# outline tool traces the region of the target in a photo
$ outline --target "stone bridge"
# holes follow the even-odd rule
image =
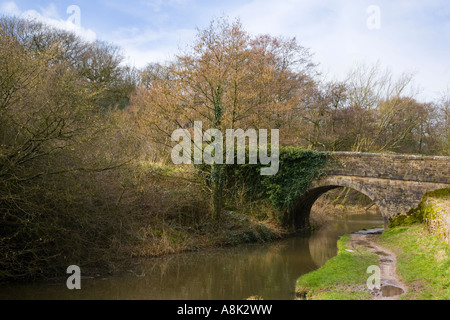
[[[450,157],[433,157],[406,155],[374,154],[367,153],[339,152],[331,153],[327,161],[324,175],[312,182],[308,191],[299,199],[293,209],[286,213],[284,222],[298,230],[309,229],[309,217],[312,206],[319,197],[330,190],[342,187],[352,188],[368,196],[377,206],[384,218],[386,228],[390,217],[400,214],[405,214],[410,210],[416,208],[426,192],[444,188],[450,188]]]

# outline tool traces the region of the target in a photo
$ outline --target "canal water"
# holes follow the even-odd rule
[[[255,296],[261,297],[266,300],[294,300],[296,279],[302,275],[317,269],[337,253],[337,242],[340,236],[363,229],[383,225],[383,220],[380,215],[368,213],[335,218],[328,226],[317,231],[309,237],[296,237],[273,243],[248,245],[231,248],[217,249],[146,260],[142,263],[131,267],[123,275],[105,278],[82,279],[81,290],[68,290],[65,282],[57,284],[7,285],[0,286],[0,299],[24,299],[67,300],[74,299],[105,300],[226,300],[240,300]]]

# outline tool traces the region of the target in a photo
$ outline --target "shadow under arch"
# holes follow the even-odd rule
[[[310,218],[311,210],[315,202],[324,194],[334,189],[345,187],[353,189],[369,197],[377,206],[381,213],[384,219],[385,227],[387,227],[388,219],[389,216],[386,207],[385,201],[377,195],[376,191],[372,190],[365,184],[355,180],[348,176],[328,176],[328,177],[315,181],[311,185],[308,191],[299,198],[293,208],[286,213],[285,222],[298,233],[309,233],[310,229]]]

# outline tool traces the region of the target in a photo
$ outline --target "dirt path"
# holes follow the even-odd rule
[[[350,245],[355,251],[359,247],[363,246],[368,248],[370,252],[379,256],[379,263],[381,274],[381,289],[375,289],[371,291],[372,295],[374,296],[373,300],[397,300],[402,295],[407,292],[407,287],[399,278],[396,271],[397,261],[396,255],[388,250],[377,245],[374,239],[379,231],[373,233],[367,232],[352,234],[351,236]]]

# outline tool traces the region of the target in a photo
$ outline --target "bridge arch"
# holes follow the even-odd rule
[[[406,214],[412,209],[416,208],[426,192],[450,187],[450,157],[436,157],[409,155],[377,154],[373,153],[340,152],[329,153],[321,178],[312,181],[308,191],[301,196],[290,209],[285,212],[284,219],[285,224],[296,231],[310,230],[309,218],[312,206],[320,196],[329,191],[341,187],[349,187],[366,195],[376,204],[384,219],[386,228],[390,218],[400,214]]]
[[[309,224],[311,210],[315,202],[324,194],[334,189],[345,187],[353,189],[367,196],[376,204],[385,220],[386,225],[388,221],[389,213],[385,205],[385,201],[379,197],[376,191],[371,189],[369,185],[361,181],[354,179],[354,177],[338,176],[329,176],[313,182],[308,191],[297,200],[296,204],[287,214],[287,219],[291,220],[286,222],[294,227],[296,231],[306,231],[310,229],[310,222]]]
[[[348,187],[365,194],[376,204],[384,219],[386,228],[390,218],[400,214],[406,214],[412,209],[416,208],[426,192],[450,187],[450,157],[437,157],[421,156],[346,152],[335,152],[329,154],[321,178],[314,180],[307,191],[299,198],[291,208],[285,211],[284,220],[285,225],[297,231],[310,230],[309,218],[312,206],[320,196],[329,191],[341,187]]]

